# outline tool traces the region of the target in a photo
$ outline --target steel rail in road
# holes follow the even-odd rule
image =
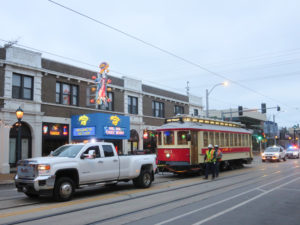
[[[117,200],[106,203],[102,203],[90,206],[83,207],[75,209],[63,211],[64,212],[53,213],[48,215],[38,216],[26,219],[24,219],[12,222],[6,223],[6,225],[19,224],[21,223],[37,221],[52,217],[59,216],[82,211],[95,208],[114,204],[128,201],[142,198],[150,196],[174,191],[191,187],[195,186],[199,186],[207,183],[211,181],[204,181],[206,182],[196,183],[184,186],[156,192],[153,193],[149,193],[133,197],[132,196],[128,199]],[[237,182],[226,185],[212,189],[207,191],[203,191],[199,192],[179,198],[151,206],[118,215],[100,220],[98,220],[88,224],[98,223],[107,221],[115,219],[121,217],[150,209],[168,204],[197,196],[211,192],[229,187],[249,181],[253,181],[255,177],[257,179],[264,177],[260,175],[259,176],[255,175],[255,176],[245,179],[241,180]],[[222,180],[240,176],[246,175],[253,172],[245,172],[247,173],[239,174],[220,178],[217,180]],[[272,178],[271,175],[277,175],[276,172],[271,174],[268,178],[273,180],[273,176]],[[241,186],[237,188],[244,188],[250,185],[248,184]],[[296,168],[289,168],[284,172],[288,173],[289,170],[293,170]],[[261,180],[257,181],[250,184],[255,184],[261,182]],[[256,171],[259,173],[266,172],[264,171]],[[276,168],[270,168],[272,169],[279,170]],[[276,182],[275,180],[269,184]],[[0,214],[0,218],[4,218]],[[287,176],[281,179],[289,177]],[[294,174],[290,176],[295,176]]]

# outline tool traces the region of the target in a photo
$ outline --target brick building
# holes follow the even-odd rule
[[[49,154],[50,151],[61,145],[71,142],[71,116],[83,114],[101,113],[124,116],[128,116],[130,120],[130,138],[125,140],[107,140],[116,144],[125,155],[136,149],[151,148],[155,147],[155,128],[163,124],[164,119],[179,114],[187,114],[202,115],[202,98],[194,96],[188,96],[164,90],[143,84],[140,80],[124,77],[120,78],[109,76],[112,81],[109,85],[112,90],[108,95],[113,101],[105,107],[98,107],[90,104],[89,97],[90,86],[95,83],[91,78],[96,72],[59,62],[43,58],[41,53],[15,47],[2,47],[0,51],[0,173],[7,173],[15,166],[17,159],[17,135],[18,127],[15,112],[20,106],[23,110],[21,146],[22,158],[35,157]]]

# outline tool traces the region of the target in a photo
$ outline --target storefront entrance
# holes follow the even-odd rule
[[[20,145],[21,153],[21,159],[24,159],[32,157],[32,139],[31,132],[29,127],[26,122],[21,122],[21,124],[16,122],[13,126],[10,131],[9,150],[9,163],[11,168],[15,167],[18,160],[18,151],[17,153],[18,147],[18,139],[17,141],[18,135],[18,131],[20,128],[20,124],[21,126],[21,147]]]

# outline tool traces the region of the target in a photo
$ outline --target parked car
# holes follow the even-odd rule
[[[286,161],[286,150],[281,146],[274,146],[270,147],[267,147],[263,154],[262,155],[262,162],[269,161],[276,161],[280,162],[280,160]]]
[[[116,183],[120,181],[127,181],[132,180],[135,186],[143,188],[148,188],[154,179],[154,175],[157,168],[156,163],[156,155],[143,155],[119,156],[113,144],[102,142],[97,143],[79,144],[69,144],[60,147],[52,153],[50,157],[43,157],[21,160],[18,163],[17,173],[15,179],[15,184],[19,192],[23,192],[29,197],[36,197],[40,195],[47,194],[52,194],[57,201],[66,201],[71,199],[75,190],[82,187],[99,183],[109,184]]]
[[[286,154],[287,158],[298,158],[299,160],[300,153],[300,149],[296,146],[291,146],[287,149]]]

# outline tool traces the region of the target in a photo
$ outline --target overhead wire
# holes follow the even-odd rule
[[[190,60],[180,56],[174,53],[164,49],[151,43],[126,32],[98,20],[71,8],[52,0],[48,0],[49,2],[74,13],[88,19],[108,28],[124,35],[128,37],[144,44],[157,50],[175,58],[182,61],[201,69],[202,70],[214,75],[218,77],[226,80],[243,88],[256,94],[271,100],[275,102],[277,102],[288,107],[295,108],[287,104],[271,97],[264,94],[233,80],[219,73],[213,71],[201,65]]]

